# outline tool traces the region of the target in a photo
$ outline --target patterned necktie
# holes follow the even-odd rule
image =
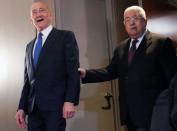
[[[34,53],[34,64],[35,68],[36,68],[38,61],[39,56],[42,48],[42,35],[44,35],[40,32],[38,35],[38,36],[35,48]]]
[[[131,63],[133,59],[133,57],[135,53],[136,49],[136,45],[138,41],[139,40],[135,39],[132,41],[132,45],[130,49],[129,48],[128,57],[128,64],[132,64]]]

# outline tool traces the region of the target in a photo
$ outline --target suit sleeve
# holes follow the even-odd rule
[[[80,76],[78,71],[79,65],[79,51],[77,43],[73,32],[67,32],[67,33],[64,40],[65,52],[66,67],[67,79],[67,86],[66,93],[65,102],[71,102],[75,104],[76,105],[78,105],[79,101],[80,87]]]
[[[82,79],[82,83],[91,83],[102,82],[112,80],[118,77],[118,73],[117,75],[118,69],[117,71],[118,67],[118,49],[114,51],[114,54],[112,59],[110,63],[107,67],[99,69],[92,69],[86,70],[86,77]]]
[[[173,46],[173,42],[170,40],[172,39],[166,38],[163,43],[162,46],[159,56],[160,63],[160,67],[162,70],[164,74],[165,77],[166,75],[166,79],[169,84],[172,78],[176,72],[177,68],[177,62],[176,51],[174,47]]]
[[[28,100],[29,88],[30,84],[29,83],[29,79],[27,74],[26,61],[26,57],[25,59],[25,63],[24,78],[24,82],[23,89],[22,90],[20,99],[18,109],[23,109],[27,115],[28,110],[27,112],[28,106]]]
[[[177,73],[173,79],[172,79],[169,90],[169,107],[170,113],[169,111],[170,115],[170,121],[174,128],[177,129]]]
[[[170,84],[168,91],[169,89],[169,111],[170,115],[169,118],[172,125],[176,130],[177,128],[177,96],[177,73],[174,77],[174,75],[176,72],[177,68],[177,64],[176,51],[172,44],[173,44],[171,40],[167,38],[164,42],[161,54],[160,60],[161,64],[161,68],[163,68],[163,73],[164,71],[167,80]],[[173,80],[172,78],[173,76]]]

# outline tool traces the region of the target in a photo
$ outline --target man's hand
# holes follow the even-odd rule
[[[18,110],[15,116],[16,122],[19,127],[20,128],[21,128],[25,129],[27,126],[25,119],[25,115],[26,117],[24,110],[20,109],[21,110]]]
[[[80,72],[80,77],[83,78],[85,78],[86,74],[86,70],[82,68],[78,68],[79,74]]]
[[[63,117],[67,119],[70,118],[72,118],[74,116],[75,112],[75,107],[73,103],[69,102],[65,102],[63,108]]]

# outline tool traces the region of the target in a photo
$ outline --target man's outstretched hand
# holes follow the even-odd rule
[[[78,68],[79,74],[80,72],[80,77],[83,78],[85,78],[86,74],[86,69],[80,68]]]

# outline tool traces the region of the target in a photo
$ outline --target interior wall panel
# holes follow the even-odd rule
[[[0,14],[1,18],[0,25],[0,104],[0,131],[20,131],[16,124],[15,118],[14,118],[17,108],[23,82],[24,62],[25,47],[27,43],[28,42],[29,42],[34,35],[34,29],[30,22],[30,13],[29,11],[32,0],[25,1],[13,0],[13,2],[10,0],[6,0],[0,3]]]

